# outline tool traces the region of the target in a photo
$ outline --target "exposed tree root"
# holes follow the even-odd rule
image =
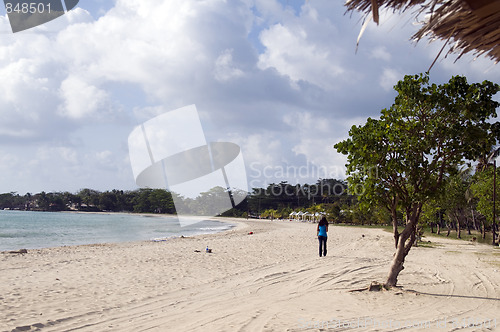
[[[385,285],[375,281],[372,281],[368,287],[361,288],[359,289],[349,290],[349,292],[353,292],[370,291],[376,291],[389,290],[390,288]]]

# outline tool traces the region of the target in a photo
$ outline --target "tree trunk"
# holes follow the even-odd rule
[[[398,246],[398,243],[400,235],[398,230],[397,213],[396,209],[394,206],[391,210],[392,219],[393,225],[393,232],[395,243],[395,247],[397,250]]]
[[[397,279],[399,274],[404,268],[404,261],[407,254],[405,249],[405,245],[406,241],[411,234],[408,232],[403,231],[403,232],[399,237],[399,241],[398,246],[391,265],[388,277],[386,282],[386,286],[393,287],[397,285]]]
[[[468,235],[471,235],[471,224],[468,217],[465,217],[465,220],[467,229]]]
[[[496,239],[499,238],[499,227],[498,223],[494,223],[496,224],[492,225],[492,229],[494,229],[494,232],[492,232],[493,238],[493,245],[496,245]]]
[[[406,256],[407,256],[412,245],[415,241],[415,226],[410,223],[405,227],[405,230],[400,234],[399,239],[398,246],[392,262],[387,280],[385,285],[388,287],[393,287],[397,285],[397,279],[399,274],[404,268],[404,263]]]
[[[443,223],[441,210],[439,210],[439,216],[438,225],[438,229],[437,234],[440,235],[441,230]]]
[[[478,230],[478,226],[476,222],[475,213],[474,215],[474,211],[471,207],[471,211],[473,226],[474,230],[478,231],[476,230]]]
[[[484,240],[486,236],[486,232],[485,223],[484,224],[485,219],[483,218],[481,218],[481,235],[483,240]]]
[[[453,213],[453,216],[455,220],[456,231],[457,235],[457,239],[461,239],[461,221],[462,217],[461,210],[459,209],[455,209]]]
[[[391,264],[385,287],[393,287],[397,285],[397,279],[399,274],[404,268],[404,261],[416,239],[416,234],[418,218],[421,211],[421,204],[414,204],[411,210],[411,214],[407,212],[407,222],[405,228],[402,233],[398,237],[398,241],[395,255]]]

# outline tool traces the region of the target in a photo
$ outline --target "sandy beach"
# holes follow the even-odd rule
[[[283,221],[238,220],[236,228],[223,233],[176,239],[160,242],[144,242],[92,245],[31,250],[26,254],[0,253],[0,331],[398,331],[402,330],[421,331],[500,331],[500,250],[490,246],[451,239],[426,238],[434,246],[412,248],[399,279],[400,289],[376,292],[349,292],[367,286],[373,281],[385,281],[393,251],[392,235],[382,230],[351,227],[330,226],[327,257],[319,258],[315,224]],[[212,253],[204,253],[207,246],[212,249]]]

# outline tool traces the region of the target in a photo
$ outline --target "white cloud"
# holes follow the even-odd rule
[[[169,111],[169,110],[162,106],[149,106],[145,107],[134,107],[133,111],[134,115],[137,120],[137,123],[142,123],[148,120],[166,112]]]
[[[126,144],[128,135],[134,126],[165,111],[196,103],[207,128],[207,138],[233,140],[241,146],[245,160],[263,165],[343,165],[346,159],[334,151],[333,144],[346,137],[350,126],[392,104],[394,97],[393,85],[405,75],[426,71],[441,45],[427,46],[425,40],[415,47],[407,40],[416,29],[394,15],[383,14],[381,26],[370,23],[356,55],[355,44],[360,27],[357,14],[345,16],[341,1],[318,0],[296,3],[272,0],[225,1],[221,0],[118,0],[96,20],[82,8],[75,10],[48,24],[20,34],[3,34],[0,40],[0,144],[9,158],[4,165],[17,165],[21,168],[7,170],[1,184],[7,190],[26,187],[28,191],[90,187],[98,188],[133,186]],[[488,72],[491,62],[484,59],[472,62],[466,57],[455,65],[452,58],[438,60],[430,76],[437,81],[444,81],[454,74],[466,74],[472,82],[498,78],[499,65]],[[2,31],[11,30],[5,16],[0,21]],[[80,2],[80,7],[85,8],[87,2]]]
[[[56,147],[50,146],[43,146],[38,149],[36,156],[36,160],[42,161],[53,160],[58,160],[68,164],[75,165],[79,163],[78,153],[73,149],[68,147],[60,146]]]
[[[94,169],[102,171],[102,170],[112,172],[116,172],[120,170],[123,166],[119,159],[113,151],[107,150],[99,150],[87,155],[86,158],[88,158],[94,166]],[[129,166],[129,161],[127,160],[126,168],[130,167]]]
[[[53,91],[53,82],[50,81],[49,77],[53,64],[42,59],[31,59],[21,58],[0,68],[0,79],[2,82],[2,88],[0,94],[0,114],[2,117],[0,124],[0,135],[17,139],[36,139],[45,131],[51,127],[51,122],[57,103],[57,98]]]
[[[376,47],[371,53],[371,58],[379,59],[389,62],[387,61],[391,61],[391,54],[388,52],[386,47],[384,46],[379,46],[381,47]]]
[[[264,133],[252,134],[248,136],[241,136],[234,134],[230,136],[231,141],[238,144],[241,148],[247,164],[256,163],[260,164],[262,166],[277,164],[282,158],[282,150],[284,148],[280,139],[276,137],[271,133]]]
[[[311,170],[316,170],[316,172],[311,172],[310,176],[305,182],[315,181],[318,177],[327,178],[337,178],[341,179],[345,177],[345,169],[346,157],[337,153],[333,146],[336,143],[346,138],[350,124],[359,122],[359,119],[345,119],[322,116],[308,112],[296,113],[285,116],[283,120],[291,129],[295,138],[292,150],[295,154],[304,156],[307,164]]]
[[[288,76],[293,83],[297,83],[301,80],[314,84],[324,89],[330,89],[334,86],[335,78],[341,75],[344,71],[341,67],[337,65],[328,48],[310,41],[308,34],[302,27],[290,27],[276,24],[261,34],[260,40],[266,48],[266,52],[260,56],[258,65],[260,69],[275,68],[280,74]]]
[[[1,168],[3,174],[9,170],[10,169],[18,167],[19,159],[16,155],[9,153],[0,150],[0,170]]]
[[[62,81],[60,91],[63,102],[60,112],[63,116],[73,119],[82,119],[88,117],[99,117],[99,111],[103,111],[109,102],[107,93],[104,91],[94,86],[90,85],[79,77],[71,76]]]
[[[404,75],[397,71],[397,70],[390,68],[385,68],[380,79],[379,83],[382,88],[387,91],[388,91],[392,90],[395,84],[400,80],[404,78]]]
[[[214,72],[215,78],[219,81],[227,81],[241,76],[245,73],[243,71],[233,66],[233,60],[232,56],[233,50],[231,49],[225,49],[222,53],[215,61],[215,67]]]

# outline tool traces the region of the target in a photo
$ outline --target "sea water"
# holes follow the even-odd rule
[[[44,212],[22,211],[8,211],[0,210],[0,251],[24,249],[33,249],[74,245],[123,242],[147,240],[159,241],[175,237],[214,233],[230,229],[233,225],[212,220],[205,220],[189,226],[181,227],[177,218],[168,216],[123,214],[119,213],[100,214],[88,213]]]

